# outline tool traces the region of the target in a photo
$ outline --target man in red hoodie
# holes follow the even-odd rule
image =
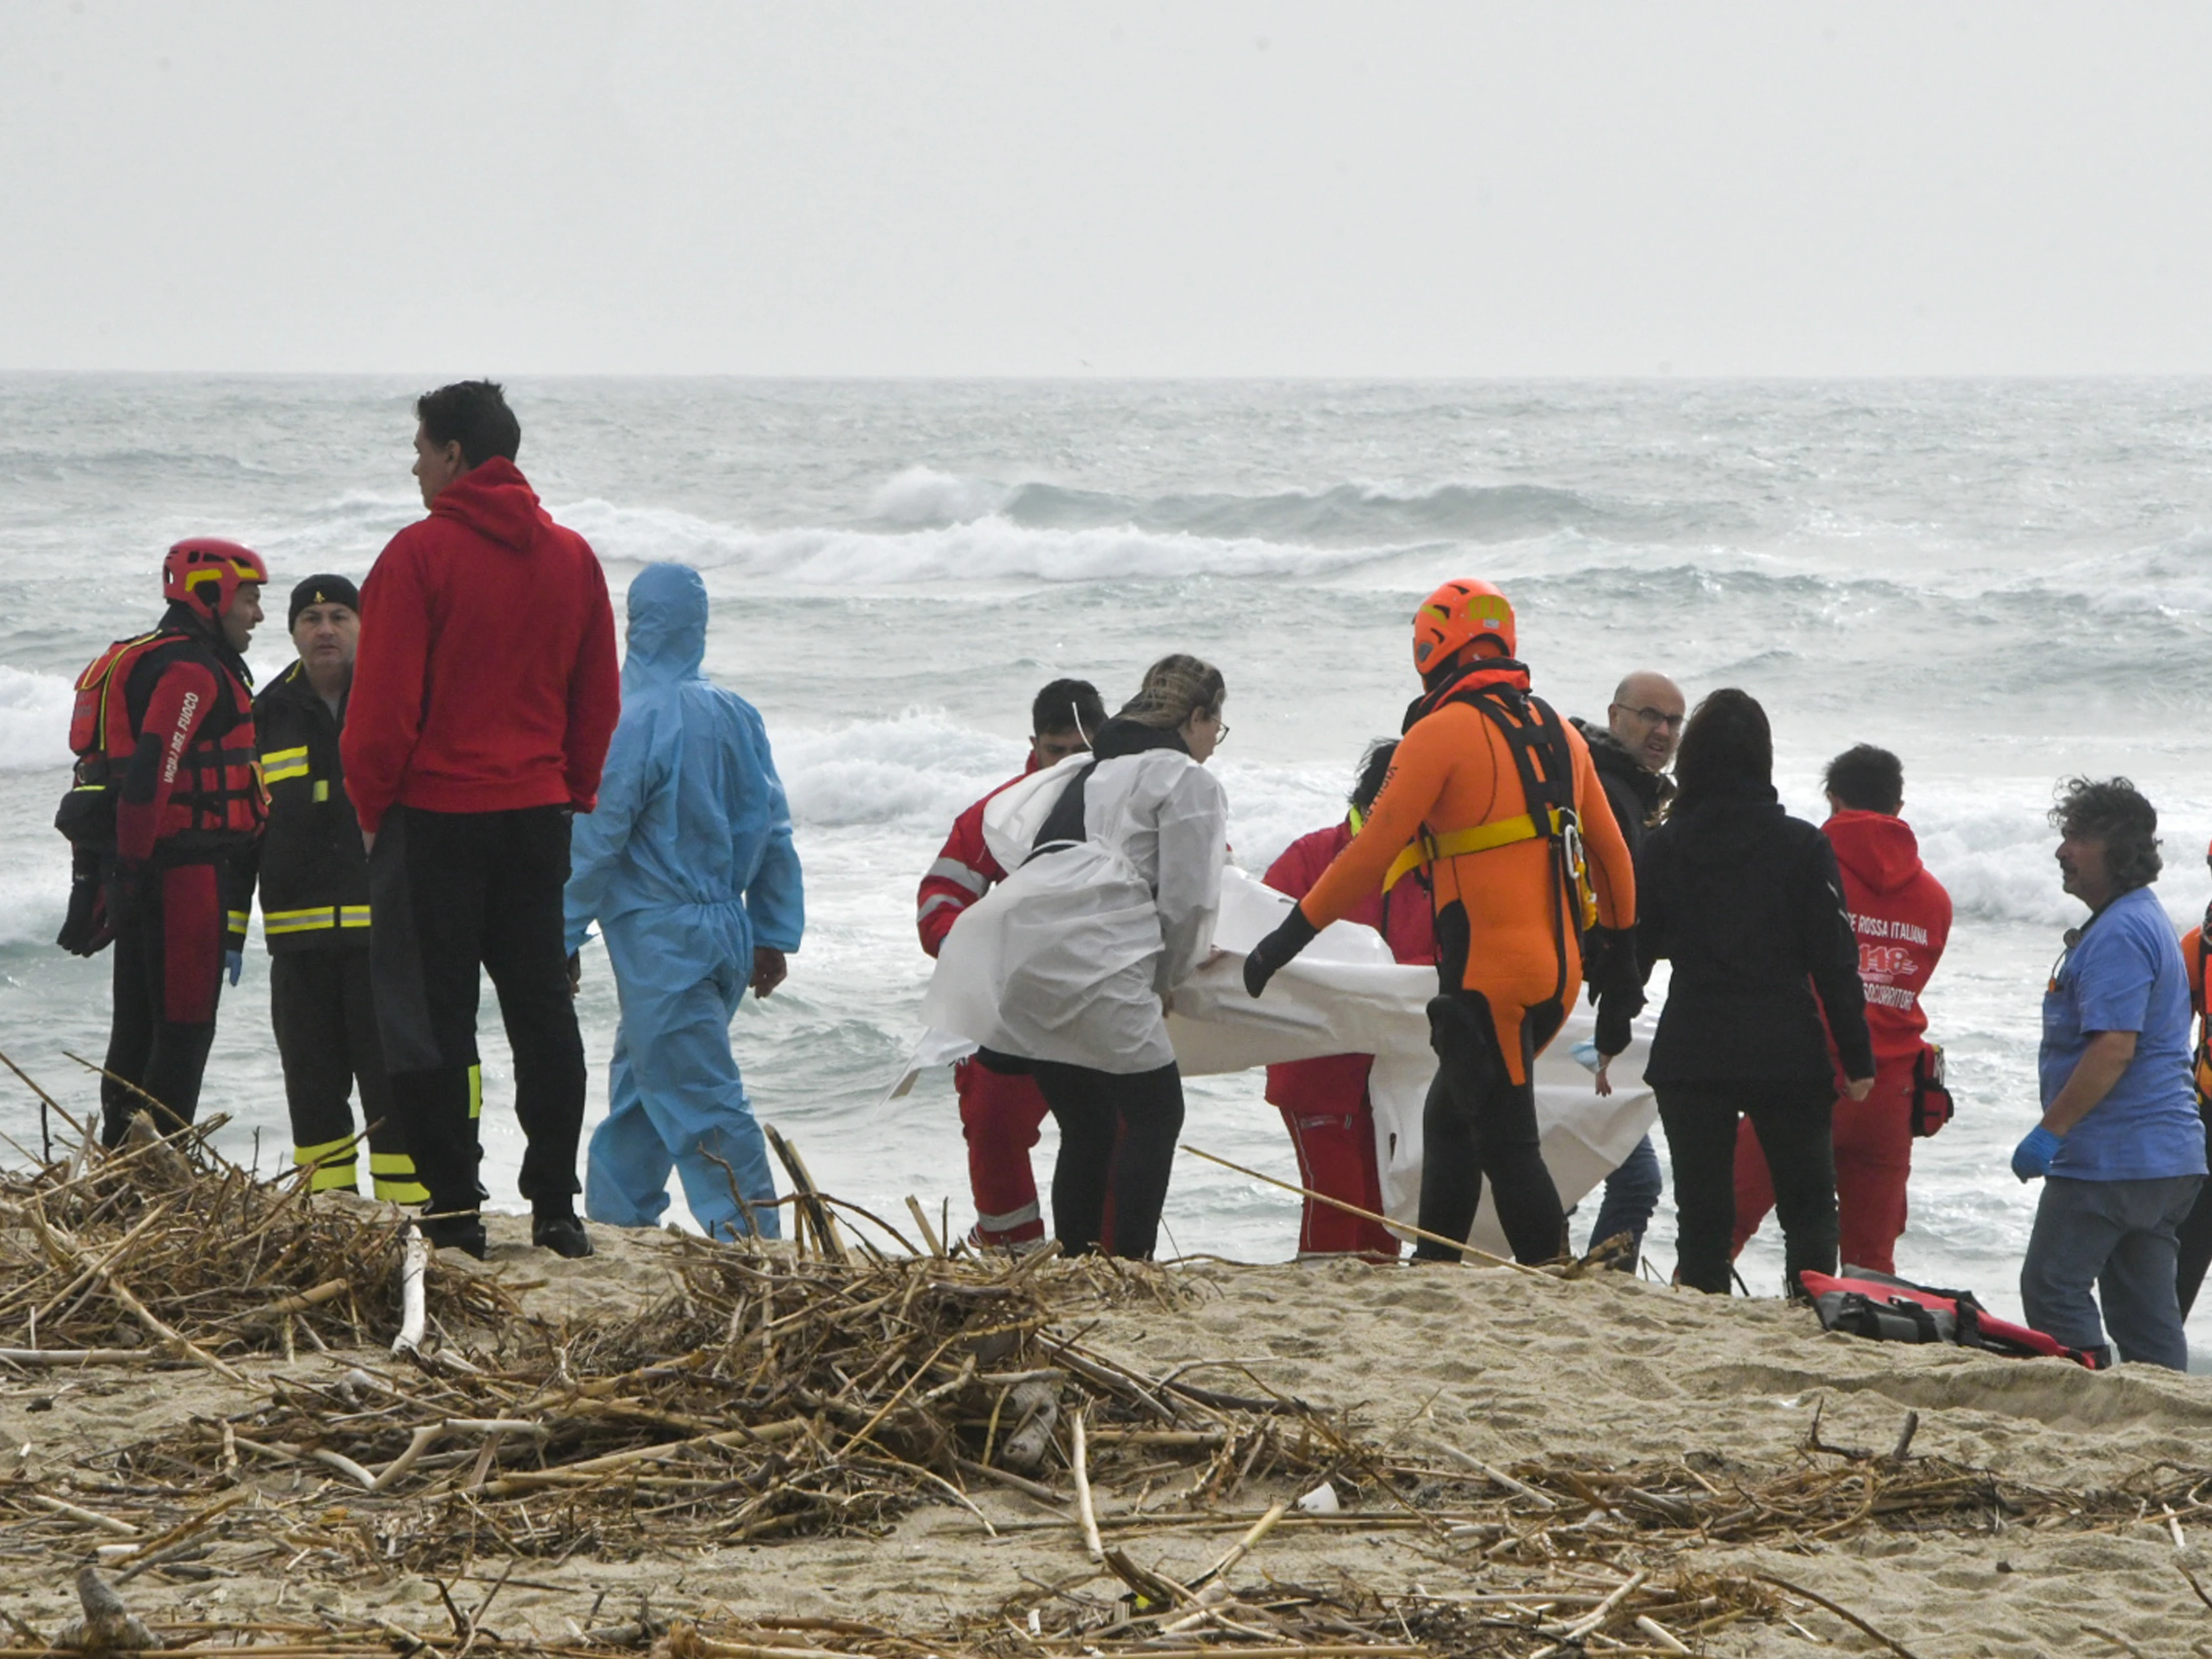
[[[1382,1208],[1374,1119],[1366,1086],[1374,1056],[1351,1054],[1272,1065],[1267,1068],[1266,1098],[1280,1110],[1296,1151],[1302,1184],[1311,1190],[1375,1212]],[[1388,739],[1369,745],[1343,820],[1295,840],[1269,866],[1265,884],[1294,898],[1303,898],[1357,834],[1388,773],[1398,744]],[[1432,902],[1425,870],[1386,892],[1379,890],[1346,913],[1346,920],[1372,927],[1383,935],[1398,963],[1428,965],[1437,961]],[[1400,1240],[1382,1225],[1309,1199],[1304,1200],[1298,1244],[1299,1256],[1356,1254],[1375,1258],[1395,1258]]]
[[[586,1072],[566,970],[562,902],[569,867],[570,814],[592,810],[621,702],[613,623],[603,570],[584,539],[552,521],[514,462],[520,431],[498,385],[471,380],[418,398],[416,472],[429,517],[400,532],[383,550],[363,587],[356,678],[341,745],[344,777],[370,854],[372,978],[392,1098],[428,1200],[430,1241],[484,1254],[477,1120],[481,1101],[475,1030],[482,970],[491,973],[514,1056],[517,1115],[528,1139],[519,1187],[533,1208],[533,1242],[571,1258],[592,1250],[573,1206]]]
[[[1832,814],[1823,828],[1836,852],[1850,916],[1858,940],[1867,1021],[1877,1064],[1874,1088],[1863,1102],[1838,1093],[1832,1113],[1842,1262],[1893,1275],[1893,1248],[1906,1223],[1917,1071],[1928,1021],[1918,1000],[1945,947],[1953,914],[1949,895],[1920,860],[1913,830],[1899,817],[1903,798],[1902,763],[1889,751],[1862,744],[1832,760],[1823,780]],[[1755,1136],[1740,1131],[1735,1166],[1735,1224],[1733,1253],[1739,1252],[1774,1204],[1771,1177]]]
[[[1048,1108],[1030,1076],[994,1072],[972,1055],[955,1066],[954,1079],[978,1218],[970,1237],[975,1244],[1021,1247],[1043,1240],[1044,1226],[1030,1158]],[[962,811],[917,893],[917,926],[922,948],[933,959],[959,916],[1006,874],[988,850],[982,829],[984,809],[997,794],[1036,770],[1089,750],[1089,738],[1108,718],[1099,692],[1087,681],[1062,678],[1046,684],[1033,699],[1031,749],[1023,771]]]

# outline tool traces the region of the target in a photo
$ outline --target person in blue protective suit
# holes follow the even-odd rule
[[[622,710],[594,812],[576,817],[566,903],[567,945],[574,953],[596,920],[605,939],[622,1008],[611,1072],[610,1112],[589,1142],[586,1208],[590,1219],[619,1226],[654,1226],[667,1206],[669,1170],[678,1171],[693,1217],[710,1237],[780,1234],[766,1148],[731,1048],[728,1028],[746,988],[764,999],[781,983],[803,932],[803,885],[785,797],[758,711],[701,673],[709,605],[701,576],[687,566],[649,564],[629,586]]]

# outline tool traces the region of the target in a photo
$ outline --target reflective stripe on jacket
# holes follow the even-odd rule
[[[359,825],[344,787],[340,739],[344,704],[334,716],[296,661],[259,695],[253,705],[264,778],[270,800],[268,822],[258,855],[258,876],[266,942],[271,952],[367,945],[370,920],[368,870]]]

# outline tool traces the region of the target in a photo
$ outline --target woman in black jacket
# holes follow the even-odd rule
[[[1856,953],[1832,847],[1814,825],[1786,815],[1771,785],[1771,735],[1763,708],[1745,691],[1725,688],[1705,697],[1686,726],[1677,763],[1678,797],[1647,842],[1638,867],[1638,945],[1644,963],[1669,958],[1673,975],[1644,1075],[1655,1090],[1671,1154],[1678,1218],[1678,1282],[1710,1293],[1729,1293],[1734,1206],[1733,1173],[1739,1115],[1749,1115],[1774,1177],[1777,1211],[1785,1238],[1787,1288],[1796,1295],[1802,1270],[1836,1271],[1838,1234],[1830,1124],[1835,1087],[1830,1034],[1854,1100],[1869,1092],[1875,1073]]]

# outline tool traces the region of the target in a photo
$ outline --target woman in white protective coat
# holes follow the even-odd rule
[[[1172,993],[1209,955],[1226,849],[1225,796],[1203,766],[1224,734],[1223,676],[1197,658],[1175,654],[1153,664],[1137,696],[1094,735],[1091,756],[1073,757],[995,799],[984,823],[994,854],[1012,874],[962,915],[945,940],[924,1012],[934,1024],[978,1042],[985,1066],[1033,1075],[1057,1122],[1061,1141],[1051,1189],[1055,1232],[1064,1252],[1151,1257],[1183,1115],[1182,1084],[1165,1020]]]

